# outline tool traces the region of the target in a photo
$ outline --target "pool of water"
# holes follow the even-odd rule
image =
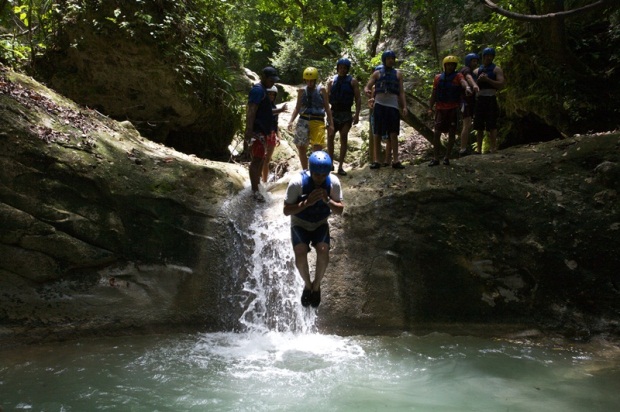
[[[184,334],[111,338],[13,348],[0,351],[0,410],[61,411],[429,411],[620,411],[620,357],[616,350],[602,350],[600,346],[567,346],[433,334],[422,336],[406,334],[396,337],[341,337],[332,335],[269,332],[265,333],[242,333]]]

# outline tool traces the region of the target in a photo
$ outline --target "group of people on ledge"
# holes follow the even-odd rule
[[[328,220],[331,213],[341,214],[344,209],[342,188],[337,175],[346,176],[344,165],[347,148],[348,133],[353,125],[358,123],[361,107],[361,95],[359,82],[350,75],[351,63],[348,58],[340,58],[336,65],[337,74],[328,81],[327,88],[319,83],[319,71],[313,67],[307,67],[303,72],[304,86],[298,90],[297,100],[288,125],[291,132],[298,116],[293,139],[299,153],[302,171],[291,178],[287,188],[283,210],[284,214],[291,217],[291,235],[295,257],[295,263],[304,283],[301,299],[302,306],[318,307],[321,301],[320,284],[329,263],[330,238]],[[450,165],[450,155],[455,141],[460,109],[463,122],[461,137],[460,157],[469,154],[468,138],[472,127],[477,131],[476,154],[481,153],[485,130],[489,132],[490,152],[496,151],[498,108],[495,93],[504,87],[505,81],[501,68],[493,63],[495,52],[491,47],[482,51],[482,65],[478,55],[472,52],[465,57],[465,66],[457,72],[458,56],[448,56],[443,59],[443,71],[434,78],[429,113],[434,114],[433,158],[428,166],[440,165],[441,133],[448,133],[448,142],[443,159],[443,165]],[[389,49],[381,55],[382,64],[376,67],[363,91],[373,109],[371,120],[374,141],[370,169],[380,169],[379,155],[382,140],[386,140],[386,157],[383,165],[398,169],[406,167],[399,161],[398,142],[401,116],[406,117],[408,113],[401,70],[395,69],[396,55]],[[278,115],[287,109],[286,104],[277,108],[275,101],[278,91],[274,84],[280,80],[276,69],[266,66],[261,73],[261,81],[253,86],[249,93],[246,120],[245,137],[251,152],[249,171],[253,197],[260,202],[265,202],[259,188],[260,180],[267,181],[269,162],[279,138]],[[335,134],[340,133],[340,148],[337,174],[332,176]],[[310,275],[308,255],[312,245],[317,254],[314,280]]]
[[[457,131],[457,127],[460,109],[463,124],[460,137],[461,141],[459,156],[469,155],[469,135],[473,125],[477,139],[474,154],[481,154],[484,134],[487,130],[489,135],[490,152],[494,153],[497,149],[497,123],[499,112],[496,96],[497,91],[502,89],[505,85],[505,79],[502,69],[493,63],[496,51],[492,48],[485,48],[482,52],[482,64],[479,66],[480,58],[477,53],[471,53],[465,56],[465,65],[458,72],[456,69],[460,59],[452,55],[446,56],[443,60],[443,72],[435,76],[429,108],[431,114],[435,108],[433,146],[433,158],[428,165],[432,167],[440,164],[441,140],[441,133],[448,133],[448,141],[443,159],[443,164],[448,166]]]

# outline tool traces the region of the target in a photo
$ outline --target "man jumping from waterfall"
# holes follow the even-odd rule
[[[331,213],[342,214],[344,208],[342,191],[339,179],[334,175],[330,175],[332,168],[332,161],[329,155],[323,151],[315,151],[309,158],[309,169],[295,175],[289,182],[284,201],[283,213],[287,216],[291,215],[291,233],[296,266],[304,282],[304,289],[302,293],[301,302],[304,307],[310,306],[318,307],[321,300],[320,283],[326,271],[329,261],[330,238],[328,218]],[[317,254],[314,281],[311,280],[308,259],[310,245],[314,246]]]

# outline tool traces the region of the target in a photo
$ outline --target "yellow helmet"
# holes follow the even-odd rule
[[[445,63],[452,63],[457,64],[459,63],[459,59],[458,57],[453,55],[448,55],[450,56],[446,56],[443,60],[443,65],[445,69]]]
[[[317,80],[319,76],[318,70],[316,68],[312,67],[308,67],[304,70],[303,75],[303,79],[306,80]]]

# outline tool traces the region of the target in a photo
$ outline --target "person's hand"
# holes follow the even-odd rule
[[[366,96],[370,98],[372,93],[372,91],[367,89],[364,89],[364,92]]]
[[[292,132],[293,128],[293,123],[292,121],[288,123],[287,129],[291,132]]]
[[[288,110],[287,104],[285,103],[284,103],[281,108],[282,112],[287,112]]]
[[[359,123],[359,114],[355,114],[353,118],[352,124],[354,125]]]
[[[307,203],[309,206],[313,205],[319,201],[321,200],[327,203],[328,201],[327,191],[325,189],[321,188],[316,188],[309,194],[307,199]]]
[[[486,73],[481,73],[478,77],[478,82],[483,82],[483,83],[488,81],[488,77]]]
[[[248,142],[252,139],[253,135],[253,131],[251,129],[247,129],[244,134],[245,138]]]
[[[465,91],[466,95],[467,96],[471,96],[473,94],[472,89],[468,86],[467,86]]]
[[[478,93],[480,90],[477,84],[473,86],[473,91],[476,93]]]
[[[402,114],[403,118],[406,118],[408,114],[408,110],[406,106],[402,108]]]

